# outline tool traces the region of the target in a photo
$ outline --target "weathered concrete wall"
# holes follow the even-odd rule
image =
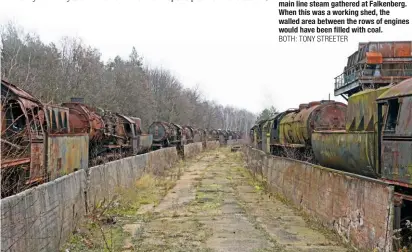
[[[175,147],[171,147],[158,150],[141,155],[134,156],[111,162],[98,166],[90,168],[90,178],[89,187],[87,195],[90,206],[94,205],[98,202],[104,199],[110,200],[115,195],[118,188],[128,188],[133,186],[137,179],[139,179],[144,173],[148,173],[156,175],[162,175],[164,171],[172,167],[178,159],[178,155]]]
[[[67,240],[76,225],[86,213],[86,208],[91,208],[96,203],[104,199],[110,200],[119,187],[125,188],[133,186],[135,181],[145,173],[162,174],[167,169],[174,165],[179,158],[175,147],[162,149],[145,154],[126,158],[90,168],[88,177],[86,170],[81,170],[10,197],[1,200],[1,251],[13,251],[17,252],[34,251],[58,251],[60,246]]]
[[[245,143],[246,142],[242,139],[236,139],[234,140],[227,140],[227,145],[237,145],[237,144],[241,145]]]
[[[206,145],[206,149],[208,150],[212,150],[216,149],[220,147],[220,145],[219,141],[207,141]]]
[[[148,155],[148,166],[146,170],[146,172],[156,175],[161,175],[165,172],[164,171],[172,167],[179,158],[177,151],[175,147],[171,147],[167,148],[161,149],[160,150],[153,152],[149,152]]]
[[[120,187],[131,187],[136,180],[141,177],[149,163],[148,154],[143,154],[118,160],[94,167],[90,168],[90,172],[87,195],[89,204],[91,207],[105,198],[108,200],[112,198],[116,191]]]
[[[186,158],[190,158],[195,156],[202,152],[203,148],[203,147],[201,142],[196,142],[198,143],[193,143],[185,145],[184,146],[184,157]]]
[[[392,243],[392,231],[393,223],[392,219],[393,211],[393,187],[380,181],[330,169],[290,159],[267,155],[263,152],[244,145],[242,149],[249,169],[258,177],[265,179],[270,188],[279,193],[327,227],[334,230],[347,242],[358,248],[370,251],[377,247],[382,251],[391,251]]]
[[[59,246],[65,242],[78,222],[85,213],[85,208],[84,191],[86,184],[86,174],[84,169],[57,179],[53,181],[25,191],[18,194],[1,200],[1,251],[58,251]]]

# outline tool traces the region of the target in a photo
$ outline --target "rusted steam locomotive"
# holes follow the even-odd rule
[[[130,117],[96,108],[91,107],[83,103],[82,99],[74,99],[69,103],[64,103],[60,105],[45,105],[29,93],[2,79],[1,84],[1,107],[2,111],[1,126],[1,153],[2,197],[14,194],[32,186],[49,181],[77,170],[86,168],[93,165],[130,155],[134,155],[149,151],[152,143],[152,135],[142,134],[140,118]]]
[[[378,42],[360,43],[358,50],[348,58],[348,63],[343,74],[335,79],[335,95],[341,95],[348,100],[348,106],[339,104],[340,109],[332,108],[313,116],[319,123],[313,122],[302,112],[312,105],[301,105],[299,109],[283,112],[271,119],[259,122],[250,131],[250,138],[253,146],[266,152],[278,155],[291,154],[281,150],[277,147],[297,149],[301,148],[308,151],[305,160],[331,168],[382,180],[394,186],[395,192],[394,204],[395,208],[394,223],[396,229],[403,228],[407,220],[412,220],[412,45],[412,41],[406,42]]]
[[[84,169],[88,167],[89,154],[89,143],[88,134],[80,133],[72,133],[70,126],[70,118],[69,109],[60,106],[43,104],[29,93],[6,81],[1,80],[1,108],[2,112],[1,125],[1,193],[3,197],[13,194],[32,186],[49,181],[79,169]]]
[[[208,131],[208,140],[211,141],[218,141],[219,139],[219,134],[217,130],[213,129],[212,129]]]
[[[215,130],[208,131],[204,129],[198,129],[192,126],[186,125],[182,126],[175,123],[171,123],[163,121],[156,121],[149,126],[148,133],[153,136],[153,140],[152,149],[154,150],[166,147],[176,146],[179,150],[183,145],[196,142],[202,142],[203,146],[206,146],[206,140],[219,140],[218,138],[217,131]]]
[[[218,141],[223,145],[227,144],[227,141],[230,140],[242,139],[242,135],[241,132],[232,130],[213,129],[208,131],[208,140],[217,141]]]
[[[256,147],[268,153],[291,156],[298,159],[306,159],[310,157],[312,151],[311,144],[311,137],[314,130],[328,129],[331,130],[343,130],[345,126],[346,105],[342,103],[330,100],[313,102],[307,104],[301,104],[298,109],[290,109],[281,113],[276,114],[273,118],[261,121],[250,130],[250,138]]]
[[[153,140],[152,149],[156,149],[173,146],[179,147],[185,143],[186,136],[183,133],[183,128],[178,124],[161,121],[157,121],[152,123],[149,127],[148,133],[153,136]]]
[[[1,84],[1,153],[2,197],[6,197],[38,184],[46,182],[80,169],[85,169],[90,166],[132,155],[136,155],[160,148],[174,146],[180,151],[185,144],[199,142],[206,148],[206,140],[219,140],[219,135],[216,130],[212,130],[212,135],[208,136],[208,131],[187,125],[181,126],[175,123],[161,122],[155,122],[150,125],[148,134],[144,134],[141,127],[141,119],[136,117],[128,116],[87,105],[81,98],[72,98],[71,102],[54,105],[44,104],[27,92],[2,79]]]
[[[193,128],[192,126],[184,125],[183,128],[183,134],[185,135],[186,143],[193,143],[195,138],[195,135],[199,133],[198,132],[197,129]]]
[[[131,155],[135,155],[149,151],[152,143],[152,135],[142,134],[141,125],[141,118],[129,117],[118,113],[114,113],[98,108],[93,108],[83,103],[83,99],[76,98],[69,103],[63,103],[62,106],[69,108],[70,114],[70,127],[74,133],[88,133],[90,142],[90,155],[91,165],[93,165]]]

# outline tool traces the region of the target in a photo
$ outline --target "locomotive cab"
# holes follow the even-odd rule
[[[44,170],[44,159],[41,158],[44,152],[44,128],[45,124],[43,107],[40,101],[35,98],[30,94],[14,85],[2,80],[1,83],[1,104],[2,108],[1,129],[1,175],[2,179],[1,190],[2,197],[10,195],[22,190],[24,188],[43,181],[47,178]]]
[[[405,227],[407,220],[412,221],[412,148],[412,78],[411,78],[391,87],[377,99],[378,105],[378,153],[380,153],[378,162],[379,172],[382,178],[387,182],[395,186],[395,195],[394,204],[395,208],[394,223],[394,229],[402,229],[401,235],[406,239],[409,235],[406,234],[407,230]]]
[[[149,151],[153,143],[153,136],[150,134],[143,134],[142,130],[141,129],[141,119],[136,117],[128,117],[131,119],[135,122],[134,124],[136,136],[136,139],[137,143],[133,145],[133,150],[134,154],[140,154]]]

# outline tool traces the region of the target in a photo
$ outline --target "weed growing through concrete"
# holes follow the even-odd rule
[[[181,163],[179,168],[175,170],[175,174],[167,174],[162,178],[146,175],[137,181],[134,188],[127,190],[119,190],[118,197],[110,202],[100,204],[93,225],[81,235],[75,234],[71,242],[66,247],[71,251],[206,251],[213,251],[205,247],[218,247],[224,238],[227,242],[242,235],[247,239],[251,235],[258,234],[259,245],[267,248],[254,251],[284,251],[283,243],[274,240],[280,237],[273,234],[273,229],[268,228],[267,224],[272,221],[276,222],[276,217],[284,219],[281,215],[270,215],[271,210],[276,211],[276,207],[282,208],[279,202],[275,204],[268,200],[268,196],[275,198],[289,206],[294,206],[279,195],[272,193],[260,175],[256,178],[247,169],[242,167],[243,162],[241,153],[223,149],[218,153],[205,153],[191,164]],[[324,243],[315,245],[322,246],[333,245],[327,238]],[[225,221],[230,221],[231,229],[220,223]],[[312,230],[302,235],[319,233]],[[291,210],[286,213],[298,218]],[[298,209],[294,209],[300,215],[304,214]],[[312,242],[308,242],[307,247],[312,246]],[[250,233],[241,234],[245,230]],[[304,222],[301,217],[299,224]]]
[[[143,223],[150,221],[153,217],[152,210],[175,184],[184,170],[185,164],[181,162],[161,177],[156,177],[150,174],[146,174],[136,181],[134,187],[130,188],[117,188],[115,196],[109,201],[105,200],[98,202],[73,234],[70,240],[63,247],[63,251],[67,250],[71,252],[78,251],[110,251],[108,252],[121,251],[124,249],[124,240],[130,240],[130,232],[124,230],[124,225],[133,220],[134,222],[137,220]]]

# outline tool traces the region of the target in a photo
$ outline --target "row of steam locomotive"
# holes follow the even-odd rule
[[[148,134],[144,134],[141,125],[141,119],[136,117],[128,116],[87,105],[79,98],[72,98],[71,102],[63,103],[59,105],[44,104],[27,92],[5,80],[1,80],[1,179],[2,197],[6,197],[32,186],[52,180],[72,172],[109,161],[132,155],[136,155],[160,148],[176,146],[180,152],[182,146],[188,143],[201,142],[205,145],[207,140],[215,140],[225,144],[227,140],[241,138],[240,132],[228,130],[207,130],[199,129],[189,126],[181,126],[175,123],[161,122],[155,122],[150,125]]]
[[[202,142],[204,147],[206,145],[206,141],[211,140],[218,141],[223,144],[226,144],[228,140],[232,140],[241,139],[241,133],[237,131],[225,130],[220,129],[216,130],[197,129],[191,126],[182,126],[178,124],[161,121],[157,121],[152,123],[149,127],[148,133],[153,137],[152,149],[158,149],[164,147],[175,146],[179,148],[181,146],[188,143],[198,142]]]
[[[250,130],[250,138],[254,147],[275,155],[291,157],[333,168],[370,177],[383,179],[391,183],[408,188],[412,188],[412,77],[395,85],[363,91],[349,97],[347,105],[339,102],[329,101],[312,102],[308,104],[301,104],[298,109],[293,109],[277,114],[273,118],[261,121]]]
[[[291,109],[275,115],[273,118],[258,122],[250,131],[251,142],[254,147],[274,155],[285,156],[360,175],[384,181],[394,186],[395,190],[395,228],[403,227],[405,222],[412,219],[412,48],[412,41],[407,42],[377,42],[361,43],[357,52],[349,58],[341,83],[335,84],[335,94],[347,92],[349,87],[360,86],[358,90],[353,89],[347,98],[348,104],[332,101],[323,101],[301,104],[298,109]]]
[[[345,104],[331,100],[319,101],[306,104],[301,104],[298,109],[290,109],[281,113],[277,113],[274,117],[269,119],[260,121],[257,125],[254,125],[250,132],[250,138],[256,148],[263,150],[268,153],[291,156],[298,159],[305,159],[310,162],[312,155],[311,142],[313,130],[343,130],[345,126],[345,115],[347,106]]]

